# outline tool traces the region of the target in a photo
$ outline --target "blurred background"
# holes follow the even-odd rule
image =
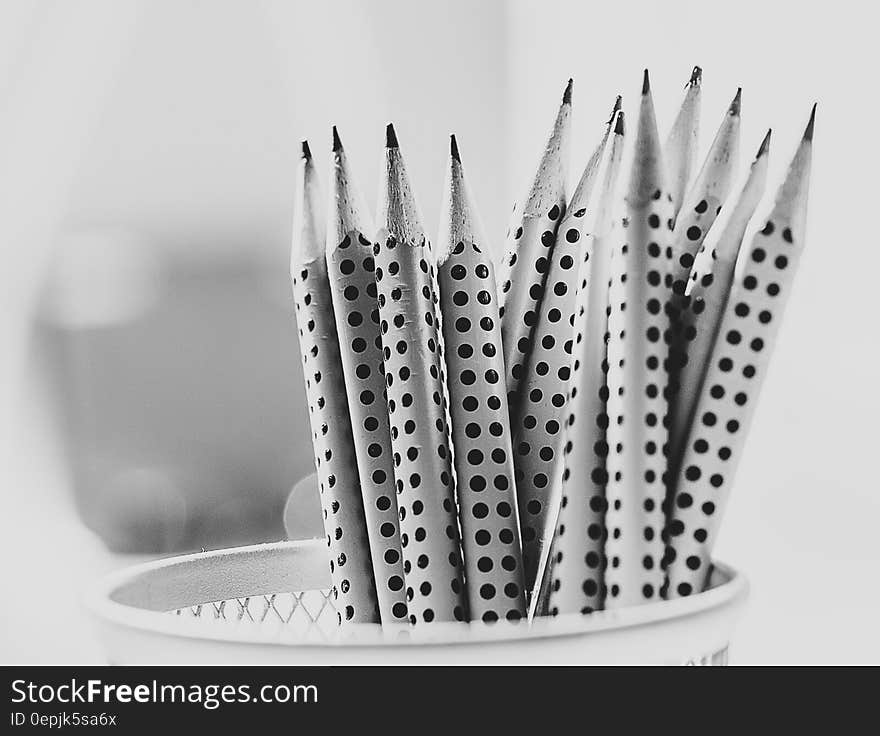
[[[375,202],[384,123],[394,119],[430,232],[436,230],[448,133],[455,131],[487,231],[499,249],[511,203],[527,182],[565,81],[575,77],[573,184],[618,92],[633,113],[643,66],[650,66],[661,135],[671,124],[693,64],[704,67],[701,149],[706,149],[737,86],[743,86],[743,169],[768,126],[774,128],[769,189],[774,189],[803,129],[812,101],[819,102],[807,249],[718,546],[719,557],[747,571],[754,595],[731,653],[737,662],[879,661],[876,523],[880,515],[880,492],[871,460],[879,411],[875,285],[880,253],[866,238],[878,171],[872,23],[861,3],[845,0],[827,6],[745,1],[712,9],[702,2],[429,2],[330,0],[325,2],[152,0],[1,0],[0,7],[0,387],[2,394],[0,477],[6,508],[0,515],[4,579],[0,600],[0,661],[87,662],[102,661],[77,600],[82,587],[102,573],[146,556],[322,533],[316,502],[306,489],[289,501],[292,487],[312,466],[287,267],[298,140],[308,136],[315,152],[329,149],[329,126],[336,122],[369,202]]]

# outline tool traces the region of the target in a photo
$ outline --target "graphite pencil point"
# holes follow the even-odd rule
[[[642,95],[646,95],[650,92],[650,88],[649,73],[647,68],[645,68],[643,76]]]
[[[334,125],[332,128],[332,151],[335,152],[342,150],[343,148],[338,132],[337,127]]]
[[[624,113],[622,110],[617,113],[617,119],[615,125],[614,131],[615,135],[624,135],[625,131]]]
[[[804,140],[812,141],[813,137],[815,118],[817,103],[814,103],[808,123],[803,136]]]
[[[621,110],[622,104],[622,95],[617,95],[616,99],[607,123],[609,126],[614,122],[616,114]]]
[[[568,82],[564,91],[562,100],[563,104],[571,104],[571,100],[573,85],[573,80],[571,77]]]
[[[742,89],[743,88],[739,87],[729,107],[728,113],[731,115],[740,115],[741,105],[741,97]]]
[[[386,127],[386,148],[399,148],[398,140],[392,123],[389,123]]]
[[[301,156],[303,159],[310,160],[312,156],[309,145],[307,140],[302,140],[301,145]]]
[[[456,138],[456,137],[453,133],[450,137],[450,153],[453,159],[461,163],[461,160]]]
[[[769,128],[763,139],[758,151],[756,155],[756,159],[757,159],[765,155],[769,152],[770,142],[772,131],[773,130]]]
[[[702,74],[702,70],[700,66],[694,66],[690,79],[687,86],[699,86],[701,83]]]

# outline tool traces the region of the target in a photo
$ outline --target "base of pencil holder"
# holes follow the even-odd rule
[[[744,575],[717,562],[708,591],[689,598],[643,605],[635,608],[536,619],[533,623],[434,623],[428,626],[384,628],[376,624],[339,627],[331,595],[324,540],[306,540],[227,549],[166,559],[129,568],[102,580],[86,597],[108,660],[112,664],[187,663],[330,665],[339,664],[576,664],[631,663],[726,665],[729,639],[749,592]]]

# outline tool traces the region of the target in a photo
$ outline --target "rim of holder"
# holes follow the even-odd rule
[[[331,633],[306,634],[287,630],[281,621],[271,624],[231,625],[229,621],[208,622],[169,615],[172,611],[225,600],[330,588],[329,573],[325,568],[325,540],[315,539],[244,546],[171,557],[127,567],[103,578],[89,588],[84,601],[87,608],[101,622],[154,634],[231,643],[306,647],[415,646],[534,640],[654,627],[665,622],[679,623],[743,604],[750,586],[742,573],[725,564],[715,561],[712,588],[694,596],[585,615],[575,613],[536,618],[533,622],[457,623],[434,622],[429,626],[350,624]]]

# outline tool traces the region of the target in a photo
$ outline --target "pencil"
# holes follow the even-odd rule
[[[353,179],[347,157],[337,130],[334,125],[330,172],[330,193],[327,217],[326,257],[337,330],[341,347],[342,366],[368,532],[380,614],[383,623],[406,622],[407,617],[397,504],[389,424],[384,396],[385,384],[373,257],[372,226],[361,194]]]
[[[739,149],[741,98],[741,89],[738,89],[726,112],[695,182],[688,192],[683,205],[676,219],[672,240],[672,266],[669,277],[673,294],[683,297],[695,256],[718,215],[729,191],[736,169],[736,165]]]
[[[551,554],[547,610],[552,615],[575,612],[588,613],[602,608],[604,596],[603,573],[604,568],[606,459],[607,454],[606,431],[608,417],[606,413],[606,340],[608,336],[608,298],[611,261],[613,210],[624,144],[624,117],[622,111],[618,113],[597,207],[594,226],[586,242],[581,272],[582,280],[577,300],[572,375],[564,425],[564,469],[562,477],[562,499]]]
[[[386,130],[385,166],[380,187],[376,242],[374,249],[387,393],[400,520],[401,538],[410,623],[417,624],[439,621],[463,621],[467,619],[449,437],[436,304],[435,274],[429,246],[392,124]]]
[[[710,573],[712,548],[758,398],[803,247],[815,114],[815,107],[766,223],[742,255],[719,329],[710,365],[705,377],[685,450],[675,498],[674,517],[670,525],[671,551],[668,561],[666,595],[672,599],[702,591]]]
[[[523,538],[523,555],[526,585],[532,590],[553,536],[560,499],[559,485],[555,470],[560,464],[563,415],[571,372],[574,318],[579,269],[584,256],[585,232],[587,213],[606,142],[619,107],[619,97],[600,141],[590,157],[574,194],[560,221],[557,240],[551,252],[545,256],[546,276],[544,295],[537,307],[531,350],[525,361],[518,406],[510,418],[513,441],[519,515]]]
[[[524,198],[515,206],[512,223],[506,239],[507,254],[502,261],[499,279],[501,286],[501,302],[500,313],[506,372],[505,380],[510,411],[516,417],[520,382],[524,374],[526,361],[531,350],[531,337],[543,293],[548,261],[555,243],[557,227],[564,212],[566,200],[565,188],[571,109],[572,80],[568,81],[551,133],[543,150],[535,175]]]
[[[664,444],[668,436],[664,427],[666,404],[662,391],[667,378],[663,367],[666,350],[661,336],[667,322],[663,309],[667,291],[662,279],[667,269],[666,251],[670,244],[671,196],[666,186],[647,69],[643,84],[633,163],[626,197],[620,249],[614,254],[609,301],[608,381],[608,471],[606,525],[608,530],[605,608],[616,608],[645,602],[658,594],[662,578],[660,563],[662,555]]]
[[[699,173],[676,219],[672,239],[672,252],[671,267],[666,279],[671,289],[666,306],[669,322],[665,338],[669,346],[667,366],[668,372],[666,396],[670,406],[675,409],[680,388],[680,372],[686,359],[687,341],[682,333],[681,315],[687,306],[686,288],[696,255],[716,219],[727,196],[735,170],[739,147],[741,98],[741,89],[738,89],[726,112]],[[678,469],[674,462],[668,462],[667,489],[664,501],[664,511],[668,519],[673,490],[672,486]]]
[[[684,99],[663,148],[663,157],[666,167],[669,188],[673,204],[673,217],[676,217],[686,194],[697,153],[699,134],[702,69],[695,65],[685,91]]]
[[[294,218],[291,271],[316,468],[328,548],[333,594],[339,622],[377,623],[379,616],[368,537],[342,370],[323,244],[323,225],[318,213],[319,194],[315,170],[308,144],[304,140],[297,178],[297,192]]]
[[[457,488],[458,493],[467,596],[471,619],[492,622],[502,618],[518,621],[526,616],[524,580],[507,404],[494,266],[488,246],[478,222],[465,178],[456,138],[452,135],[437,248],[437,271]]]
[[[732,285],[736,261],[746,228],[764,192],[769,154],[770,131],[768,131],[761,144],[739,197],[722,229],[711,231],[705,240],[694,264],[686,292],[687,306],[680,316],[680,327],[683,344],[682,354],[685,359],[680,369],[678,393],[670,398],[669,415],[670,436],[669,443],[669,467],[674,469],[671,475],[672,481],[676,479],[686,433],[691,424],[702,381]]]

